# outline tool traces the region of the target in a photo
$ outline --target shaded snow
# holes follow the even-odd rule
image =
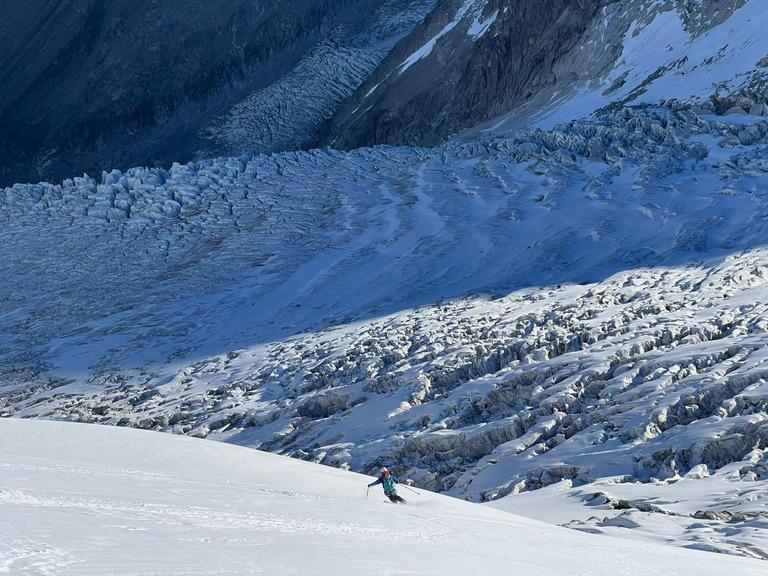
[[[417,50],[403,61],[398,68],[398,72],[401,73],[405,71],[418,61],[428,56],[432,52],[439,40],[448,34],[462,22],[468,14],[480,12],[485,5],[486,1],[471,0],[467,0],[458,9],[452,20],[448,23],[436,34]],[[482,32],[475,34],[470,33],[470,35],[477,36],[481,36]]]
[[[495,21],[498,16],[498,10],[497,10],[486,19],[480,22],[480,15],[474,20],[467,33],[474,38],[477,39],[484,35]]]

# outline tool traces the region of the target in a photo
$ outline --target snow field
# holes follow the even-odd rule
[[[134,430],[3,418],[0,429],[4,442],[0,447],[0,573],[27,574],[163,574],[303,574],[320,571],[336,574],[427,575],[474,571],[481,574],[535,573],[550,576],[567,572],[576,575],[692,574],[758,574],[762,563],[644,544],[629,544],[622,540],[581,534],[423,491],[410,497],[410,505],[396,506],[384,502],[379,490],[365,501],[365,485],[371,478],[233,446]]]

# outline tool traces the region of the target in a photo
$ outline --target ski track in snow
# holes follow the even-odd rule
[[[605,518],[591,521],[576,514],[556,521],[582,529],[611,532],[633,524],[639,537],[657,538],[654,520],[618,519],[617,496],[592,484],[662,483],[671,489],[685,477],[735,493],[768,481],[764,450],[768,437],[765,377],[766,204],[768,124],[705,120],[686,108],[622,110],[591,121],[568,123],[550,131],[519,132],[510,138],[423,149],[379,148],[348,153],[322,151],[212,160],[160,170],[138,169],[70,180],[61,185],[17,185],[0,193],[0,217],[5,256],[0,263],[0,372],[0,406],[4,416],[61,418],[155,429],[223,440],[362,471],[393,463],[422,486],[475,500],[500,498],[512,508],[540,488],[570,486],[579,509],[599,507]],[[668,540],[684,547],[699,539],[712,550],[763,557],[768,547],[762,534],[764,498],[759,490],[753,500],[736,504],[693,499],[670,521],[686,524]],[[133,502],[55,501],[18,489],[38,505],[81,506],[90,514],[155,515]],[[66,562],[67,555],[29,542],[17,561]],[[649,515],[643,490],[629,507]],[[257,515],[231,520],[252,525],[271,520]],[[725,528],[728,514],[748,515]]]

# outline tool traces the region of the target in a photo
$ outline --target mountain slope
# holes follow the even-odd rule
[[[573,49],[600,9],[602,2],[585,2],[570,0],[552,0],[534,5],[521,1],[511,2],[464,0],[443,0],[426,21],[395,48],[372,77],[357,93],[339,108],[329,129],[329,144],[345,148],[376,144],[437,145],[461,129],[470,127],[522,104],[534,93],[553,84],[551,70],[555,62]]]
[[[107,166],[123,170],[136,165],[160,166],[218,155],[265,153],[330,145],[346,149],[377,144],[437,145],[456,135],[486,123],[484,130],[498,131],[538,125],[550,128],[557,122],[588,114],[601,107],[678,98],[709,102],[720,113],[736,105],[764,112],[768,49],[761,33],[766,19],[757,2],[710,0],[692,3],[648,0],[585,2],[581,0],[549,0],[533,9],[526,2],[489,0],[391,0],[383,5],[364,0],[331,3],[315,0],[278,8],[262,3],[139,3],[66,0],[32,13],[8,1],[0,37],[8,49],[0,55],[0,71],[6,79],[0,91],[0,184],[42,180],[54,181],[85,172],[97,174]],[[735,29],[744,42],[731,41]]]
[[[0,10],[5,17],[0,29],[0,40],[7,49],[0,52],[0,152],[0,185],[46,179],[53,182],[86,172],[98,174],[106,166],[123,169],[138,165],[170,166],[173,161],[189,161],[204,149],[210,154],[252,152],[256,144],[229,151],[224,143],[209,139],[199,132],[262,91],[286,82],[296,68],[314,58],[315,70],[334,75],[339,88],[303,86],[313,97],[319,113],[298,114],[299,141],[312,137],[314,128],[326,119],[336,104],[370,74],[391,45],[404,34],[431,8],[431,0],[392,0],[384,4],[367,0],[313,0],[277,5],[271,2],[178,1],[72,0],[45,3],[37,10],[10,0],[1,1]],[[260,141],[257,151],[273,151],[297,142],[295,136],[287,141]],[[350,49],[365,54],[358,65],[348,63]],[[318,63],[317,50],[325,50],[326,57]]]
[[[759,2],[709,0],[689,2],[647,0],[586,2],[579,0],[551,0],[533,5],[525,1],[503,2],[492,0],[445,0],[439,3],[428,19],[392,50],[373,76],[337,110],[325,133],[323,143],[345,148],[386,143],[401,145],[435,145],[468,130],[467,138],[486,137],[522,127],[540,126],[549,130],[556,123],[587,115],[606,106],[647,103],[657,105],[665,99],[693,100],[709,103],[721,113],[735,105],[745,106],[763,114],[766,89],[765,60],[768,55],[768,43],[764,40],[765,12]],[[485,122],[483,133],[475,129]]]
[[[16,573],[73,574],[276,574],[307,573],[321,570],[338,574],[437,574],[475,570],[485,574],[534,573],[553,576],[564,572],[615,575],[651,574],[682,575],[693,569],[701,575],[732,573],[756,576],[764,567],[754,560],[721,557],[581,534],[424,492],[408,494],[412,503],[403,507],[385,504],[377,486],[366,501],[366,484],[371,478],[230,446],[129,430],[98,428],[74,424],[0,420],[0,433],[6,441],[0,447],[0,533],[0,570]]]
[[[54,181],[85,172],[97,174],[106,167],[125,169],[136,165],[163,166],[211,156],[265,153],[330,145],[347,149],[376,144],[435,145],[485,122],[496,132],[537,124],[548,127],[604,106],[694,97],[723,112],[735,105],[764,111],[766,45],[761,32],[765,17],[757,2],[710,0],[692,3],[648,0],[585,2],[581,0],[550,0],[533,9],[527,3],[490,0],[391,0],[383,5],[364,0],[331,3],[315,0],[278,8],[262,3],[136,3],[66,0],[33,12],[7,1],[0,36],[7,49],[0,56],[0,71],[6,80],[0,90],[0,184],[42,180]],[[731,42],[735,29],[744,42]]]
[[[517,79],[516,90],[533,81],[542,91],[519,107],[434,148],[384,146],[343,152],[332,149],[212,158],[163,168],[134,168],[50,184],[22,184],[0,191],[0,415],[75,420],[160,430],[226,441],[367,473],[386,463],[426,488],[507,508],[563,510],[549,519],[583,530],[651,539],[734,554],[768,558],[765,506],[768,438],[765,361],[766,329],[768,126],[760,103],[765,14],[754,2],[608,3],[593,15],[587,3],[552,3],[584,17],[544,26],[561,40],[531,45],[554,50],[541,76]],[[443,62],[460,61],[485,42],[503,41],[510,22],[483,3],[439,3],[429,19],[395,45],[430,2],[410,2],[345,31],[338,43],[311,44],[277,83],[251,93],[208,133],[222,147],[302,143],[385,54],[403,76],[421,68],[424,90],[448,93]],[[373,77],[353,98],[385,98],[404,83]],[[413,91],[396,92],[405,107]],[[568,85],[548,84],[550,71]]]

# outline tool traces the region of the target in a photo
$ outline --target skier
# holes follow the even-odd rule
[[[379,478],[367,486],[371,487],[378,484],[382,484],[385,495],[389,498],[392,503],[405,503],[405,500],[401,496],[397,495],[394,483],[400,483],[398,478],[390,474],[386,467],[381,469],[381,474]]]

